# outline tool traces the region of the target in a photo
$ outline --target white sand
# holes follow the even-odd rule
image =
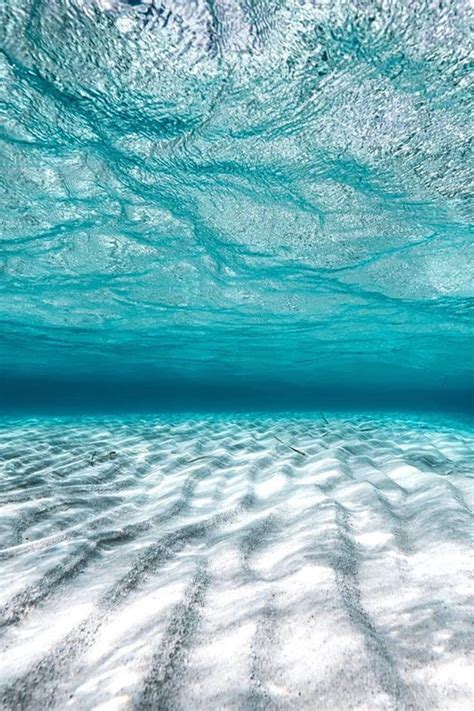
[[[183,709],[471,709],[474,705],[474,676],[469,655],[473,645],[472,506],[474,495],[474,437],[463,429],[411,421],[354,417],[324,421],[315,419],[121,419],[4,423],[0,429],[0,703],[4,709],[72,708],[109,710],[130,708]]]

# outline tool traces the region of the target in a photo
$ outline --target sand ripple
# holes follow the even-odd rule
[[[442,709],[473,708],[474,690],[468,656],[472,648],[472,503],[474,496],[474,436],[465,430],[418,422],[378,418],[188,419],[160,418],[4,421],[0,429],[0,700],[2,708],[195,709],[199,708]]]

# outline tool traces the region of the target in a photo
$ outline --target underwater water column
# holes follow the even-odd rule
[[[5,0],[0,4],[1,147],[0,276],[0,709],[259,709],[456,710],[473,708],[474,358],[472,202],[473,8],[466,0]]]

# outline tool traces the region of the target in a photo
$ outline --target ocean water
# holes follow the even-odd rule
[[[0,191],[0,710],[197,710],[460,711],[474,708],[473,649],[474,356],[472,202],[472,47],[473,11],[469,0],[3,0],[0,4],[1,148]]]
[[[324,403],[469,410],[473,378],[471,143],[473,106],[470,82],[472,7],[466,0],[278,0],[5,0],[1,3],[2,145],[1,361],[4,407],[39,405],[136,408],[306,406]]]

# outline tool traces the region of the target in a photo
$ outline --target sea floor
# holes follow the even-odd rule
[[[473,640],[473,565],[474,435],[463,426],[366,415],[340,417],[133,418],[4,420],[0,426],[0,701],[1,709],[290,709],[470,709],[474,707]]]

